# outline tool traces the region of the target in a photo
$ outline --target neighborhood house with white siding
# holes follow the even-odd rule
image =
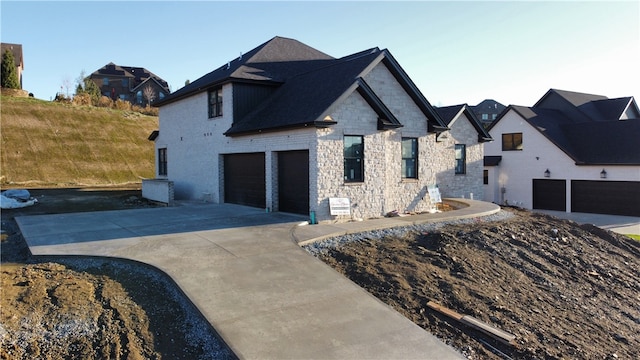
[[[473,115],[462,106],[456,111],[445,111],[432,107],[389,51],[373,48],[340,58],[334,58],[293,39],[276,37],[178,90],[159,102],[159,129],[150,136],[156,147],[156,179],[143,181],[143,196],[170,203],[175,198],[247,205],[277,211],[314,215],[318,222],[382,217],[389,212],[426,212],[435,208],[426,188],[437,184],[443,197],[482,197],[482,142],[492,140]],[[329,198],[349,199],[349,215],[331,215]]]

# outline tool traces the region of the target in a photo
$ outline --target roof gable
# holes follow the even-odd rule
[[[444,107],[439,107],[435,108],[447,127],[451,128],[461,115],[465,115],[478,134],[478,141],[481,142],[492,141],[493,139],[477,118],[471,107],[466,104],[459,104],[461,105],[456,105]]]
[[[11,51],[13,55],[16,67],[20,67],[24,68],[23,54],[22,45],[20,44],[5,43],[1,43],[0,46],[0,50],[3,55],[6,50],[7,50]]]

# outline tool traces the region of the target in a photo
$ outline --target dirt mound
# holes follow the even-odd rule
[[[3,266],[0,274],[3,292],[1,303],[3,308],[2,317],[3,331],[13,336],[2,336],[1,357],[6,359],[29,358],[51,359],[56,358],[99,358],[158,359],[159,355],[153,348],[153,338],[149,330],[149,320],[146,314],[126,293],[120,284],[106,277],[72,271],[62,265],[53,263],[43,263],[24,266]]]
[[[578,224],[535,213],[513,210],[517,215],[509,220],[497,222],[470,221],[466,224],[445,226],[435,230],[422,231],[413,229],[401,236],[372,237],[345,244],[320,254],[320,258],[419,325],[458,349],[471,359],[499,358],[503,357],[547,359],[578,358],[586,359],[627,358],[640,358],[640,339],[637,335],[640,321],[640,245],[632,239],[591,226]],[[463,314],[470,315],[493,326],[516,335],[516,346],[506,345],[426,307],[430,300]]]

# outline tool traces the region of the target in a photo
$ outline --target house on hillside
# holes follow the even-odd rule
[[[4,54],[7,50],[12,52],[15,62],[16,71],[21,89],[23,88],[23,76],[24,64],[23,53],[21,44],[1,43],[0,48],[1,54]]]
[[[436,177],[437,183],[442,196],[448,197],[467,198],[482,200],[484,188],[483,181],[483,175],[484,143],[493,140],[473,112],[471,107],[466,104],[452,106],[435,108],[437,112],[450,130],[437,135],[435,140],[439,143],[437,148],[438,152],[435,156],[440,159],[448,158],[447,162],[454,165],[452,170],[439,172]]]
[[[166,81],[142,67],[119,66],[111,62],[103,67],[93,72],[89,77],[99,88],[102,94],[114,100],[119,99],[130,102],[135,105],[144,106],[148,105],[149,96],[145,95],[145,91],[150,91],[154,101],[160,101],[170,94],[169,84]]]
[[[143,181],[143,195],[153,193],[158,183],[167,185],[176,199],[197,199],[219,203],[234,203],[278,211],[315,215],[318,221],[380,217],[391,211],[429,211],[434,205],[429,197],[428,186],[435,186],[444,173],[455,174],[454,135],[448,141],[438,142],[435,135],[448,131],[447,124],[426,99],[389,51],[372,48],[340,58],[335,58],[293,39],[275,37],[181,88],[159,102],[159,129],[149,137],[155,142],[157,179]],[[461,138],[467,140],[468,121],[459,119]],[[478,191],[458,188],[454,195]],[[477,134],[470,145],[476,146]]]
[[[490,127],[489,132],[496,141],[485,145],[485,169],[488,180],[485,189],[485,200],[501,204],[515,205],[530,209],[542,209],[563,211],[640,216],[640,153],[638,146],[640,135],[640,111],[633,97],[610,99],[604,96],[551,89],[532,107],[510,105]]]
[[[488,127],[500,114],[506,107],[506,106],[492,99],[486,99],[474,106],[471,106],[472,111],[485,127]]]

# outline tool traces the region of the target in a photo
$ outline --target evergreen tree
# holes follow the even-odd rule
[[[1,85],[3,88],[20,89],[20,85],[17,73],[15,64],[15,60],[12,52],[7,49],[2,56],[1,65]]]

